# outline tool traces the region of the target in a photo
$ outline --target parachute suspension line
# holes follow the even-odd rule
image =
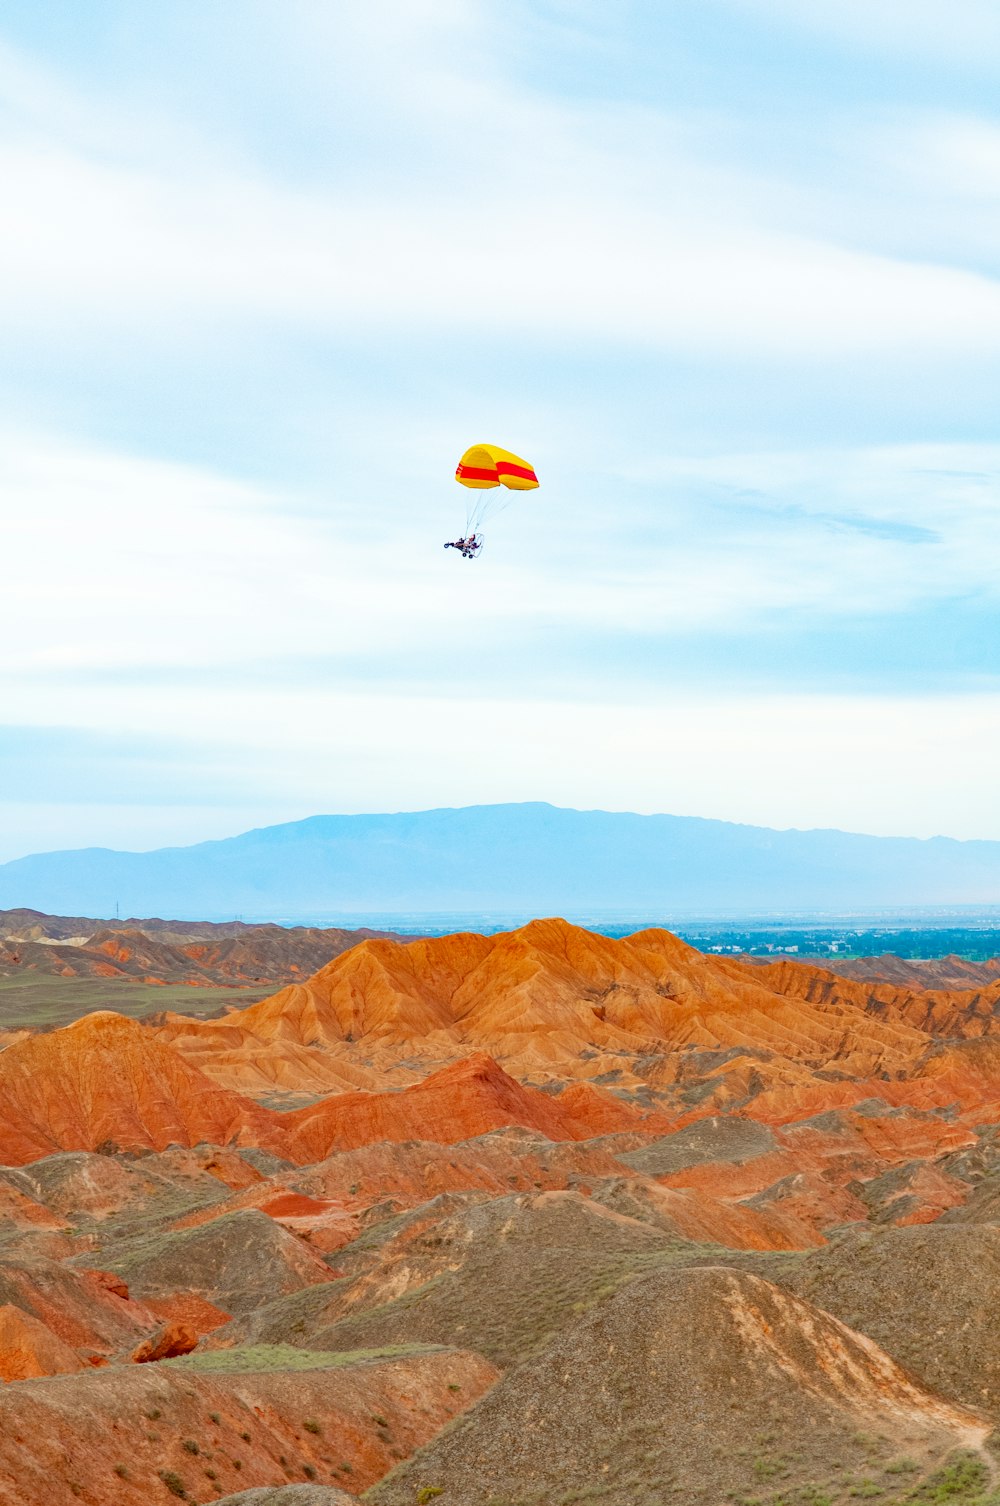
[[[466,536],[477,532],[486,519],[495,516],[508,507],[513,500],[515,494],[505,488],[495,488],[470,491],[469,502],[467,509]]]

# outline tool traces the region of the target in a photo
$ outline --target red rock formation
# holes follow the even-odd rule
[[[93,1281],[99,1288],[125,1301],[129,1300],[129,1291],[127,1283],[116,1273],[102,1270],[83,1270],[81,1274]]]
[[[133,1351],[130,1357],[134,1363],[149,1363],[190,1353],[197,1346],[199,1334],[195,1328],[175,1319],[166,1323]]]
[[[608,1194],[601,1188],[594,1196],[610,1199],[609,1205],[652,1222],[680,1238],[736,1250],[795,1250],[823,1245],[822,1221],[810,1216],[811,1210],[803,1204],[779,1203],[769,1206],[714,1197],[704,1191],[653,1184],[635,1179],[616,1187]]]
[[[86,1363],[75,1350],[62,1340],[37,1318],[10,1304],[5,1304],[0,1307],[0,1379],[7,1382],[37,1377],[72,1373],[86,1368]]]
[[[325,1255],[355,1240],[359,1232],[357,1222],[341,1203],[326,1199],[317,1199],[298,1192],[284,1191],[256,1204],[261,1210]]]
[[[552,1140],[584,1138],[572,1125],[580,1118],[580,1103],[571,1103],[569,1113],[562,1113],[559,1099],[520,1085],[487,1056],[478,1054],[442,1070],[413,1087],[398,1093],[338,1095],[285,1116],[289,1129],[289,1153],[300,1162],[318,1161],[333,1152],[367,1145],[377,1141],[435,1140],[446,1144],[463,1141],[510,1124],[537,1130]]]
[[[226,1144],[231,1138],[262,1146],[277,1146],[283,1137],[274,1128],[275,1117],[252,1102],[220,1088],[142,1025],[115,1014],[98,1012],[62,1030],[30,1038],[0,1053],[0,1159],[17,1166],[59,1150],[108,1147],[161,1149],[174,1142],[188,1146],[204,1141]]]
[[[933,1036],[970,1037],[1000,1033],[1000,978],[984,987],[950,991],[907,987],[888,982],[855,981],[814,965],[784,960],[770,964],[755,965],[727,959],[724,966],[749,978],[757,977],[787,996],[822,1004],[829,1009],[856,1008],[871,1018],[910,1025]]]
[[[967,960],[952,954],[934,959],[903,959],[891,953],[876,957],[828,960],[822,965],[842,976],[862,981],[890,983],[911,990],[935,989],[940,990],[974,989],[994,983],[1000,976],[1000,956],[981,962]]]
[[[0,1223],[17,1228],[37,1228],[60,1229],[65,1227],[63,1220],[50,1210],[14,1186],[9,1185],[3,1178],[0,1171]]]
[[[568,1085],[555,1100],[562,1124],[575,1139],[586,1139],[596,1136],[636,1131],[645,1135],[665,1132],[671,1126],[671,1115],[640,1110],[609,1092],[585,1081]]]
[[[555,921],[538,921],[501,937],[453,936],[408,943],[372,939],[333,960],[312,979],[219,1021],[174,1020],[157,1032],[111,1014],[92,1016],[65,1030],[21,1042],[0,1054],[0,1158],[19,1164],[63,1147],[192,1148],[172,1151],[172,1175],[210,1175],[244,1197],[227,1200],[228,1208],[258,1208],[324,1252],[354,1236],[357,1217],[372,1195],[270,1186],[258,1168],[223,1145],[232,1141],[266,1148],[301,1165],[382,1142],[454,1144],[518,1125],[556,1142],[612,1135],[657,1136],[689,1119],[728,1108],[779,1127],[878,1097],[887,1110],[851,1116],[849,1130],[795,1132],[755,1164],[701,1165],[670,1180],[674,1190],[702,1194],[716,1204],[765,1198],[767,1218],[789,1219],[813,1233],[857,1211],[846,1186],[905,1163],[959,1149],[1000,1100],[1000,1036],[995,1036],[994,989],[935,995],[848,979],[790,961],[762,966],[700,954],[664,931],[650,930],[619,941]],[[22,1219],[86,1208],[100,1218],[131,1197],[139,1172],[93,1156],[91,1165],[4,1183]],[[285,1114],[274,1113],[211,1080],[221,1059],[227,1074],[241,1061],[287,1082],[339,1078],[409,1083],[400,1091],[345,1091]],[[651,1113],[587,1081],[566,1080],[605,1074],[663,1104]],[[910,1211],[944,1206],[961,1193],[925,1179]],[[562,1091],[528,1087],[473,1045],[491,1044],[517,1070]],[[437,1163],[427,1181],[442,1190],[471,1185],[464,1172],[450,1182]],[[414,1084],[416,1060],[449,1062]],[[290,1192],[313,1199],[308,1206],[281,1202]],[[952,1123],[930,1110],[958,1109]]]
[[[146,1309],[162,1321],[179,1324],[201,1336],[211,1333],[230,1321],[232,1315],[193,1292],[183,1292],[171,1295],[145,1298],[143,1304]]]
[[[278,986],[299,975],[307,976],[364,938],[383,933],[319,928],[148,921],[123,923],[119,926],[78,918],[71,920],[28,912],[0,911],[0,975],[35,973],[72,977],[140,980],[149,984],[182,983],[209,989],[261,983]],[[217,1002],[220,1009],[225,1005],[224,995]]]
[[[7,1252],[0,1262],[0,1302],[14,1307],[37,1321],[75,1351],[110,1354],[132,1346],[156,1326],[157,1319],[144,1305],[121,1296],[117,1278],[104,1271],[76,1270],[56,1260],[35,1256],[22,1262]]]
[[[501,936],[448,936],[404,944],[389,940],[369,940],[341,955],[313,977],[251,1007],[205,1023],[171,1015],[163,1036],[226,1084],[315,1088],[343,1084],[345,1073],[376,1069],[398,1084],[401,1057],[435,1064],[485,1050],[518,1076],[584,1077],[616,1072],[623,1086],[638,1086],[636,1059],[703,1050],[744,1051],[754,1072],[766,1057],[771,1072],[782,1082],[786,1068],[835,1070],[841,1077],[905,1077],[935,1035],[976,1036],[992,1032],[1000,983],[979,992],[924,994],[887,985],[851,982],[822,969],[788,962],[764,966],[701,954],[665,931],[649,930],[617,941],[550,919]],[[716,1106],[739,1095],[738,1082],[728,1085],[729,1067],[720,1067]],[[670,1062],[663,1062],[661,1083],[670,1081]]]
[[[239,1191],[224,1203],[179,1219],[174,1228],[193,1227],[239,1208],[258,1207],[316,1245],[318,1232],[325,1240],[331,1224],[338,1231],[336,1243],[323,1243],[325,1250],[337,1248],[360,1234],[372,1209],[403,1211],[452,1193],[466,1193],[487,1198],[516,1191],[553,1190],[592,1186],[601,1180],[620,1176],[623,1168],[610,1151],[597,1145],[549,1141],[541,1135],[527,1135],[517,1126],[459,1145],[443,1145],[418,1140],[400,1144],[384,1141],[335,1154],[311,1166],[282,1171],[258,1186]],[[288,1207],[299,1208],[299,1215],[288,1216]]]
[[[173,1498],[163,1476],[169,1474],[193,1501],[204,1501],[288,1477],[277,1460],[293,1458],[302,1481],[305,1465],[326,1481],[339,1479],[362,1491],[436,1433],[452,1417],[476,1400],[496,1379],[496,1370],[478,1355],[449,1350],[298,1371],[209,1372],[180,1364],[126,1365],[88,1373],[81,1381],[45,1380],[0,1388],[0,1506],[77,1506],[81,1498],[100,1506],[142,1506]],[[317,1432],[303,1428],[303,1419],[319,1419]],[[194,1440],[198,1453],[184,1446]]]

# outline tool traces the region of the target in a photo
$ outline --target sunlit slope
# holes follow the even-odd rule
[[[354,1071],[356,1086],[368,1087],[380,1071],[400,1082],[399,1062],[442,1064],[485,1050],[517,1075],[599,1079],[681,1095],[700,1078],[720,1107],[773,1091],[773,1116],[794,1118],[803,1104],[841,1104],[836,1085],[880,1080],[890,1096],[896,1083],[934,1078],[943,1092],[952,1078],[973,1077],[985,1093],[1000,1064],[992,1058],[1000,1043],[981,1039],[1000,1032],[1000,987],[936,993],[851,981],[801,963],[759,967],[701,954],[665,930],[650,930],[615,940],[551,918],[491,937],[461,934],[406,943],[368,940],[334,960],[310,979],[219,1020],[198,1021],[171,1016],[162,1036],[219,1081],[242,1091],[261,1091],[268,1084],[312,1086],[326,1073],[328,1086],[347,1086]]]

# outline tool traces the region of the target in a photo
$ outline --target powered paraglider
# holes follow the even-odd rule
[[[539,483],[535,471],[529,463],[511,452],[492,445],[476,444],[468,449],[460,459],[455,474],[456,480],[469,490],[465,535],[459,540],[445,544],[445,548],[454,547],[467,559],[475,558],[482,549],[483,539],[480,526],[485,518],[501,511],[513,500],[511,493],[538,488]]]

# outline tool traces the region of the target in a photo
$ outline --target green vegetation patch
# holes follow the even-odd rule
[[[161,1362],[168,1366],[214,1373],[240,1373],[272,1371],[301,1371],[340,1368],[445,1352],[444,1346],[411,1344],[338,1352],[300,1349],[286,1344],[259,1344],[229,1349],[198,1351]]]
[[[271,984],[245,987],[200,987],[196,985],[155,985],[126,979],[70,978],[40,973],[19,972],[11,976],[0,977],[0,1025],[4,1028],[55,1028],[65,1026],[94,1011],[110,1009],[134,1019],[141,1019],[153,1013],[169,1010],[199,1018],[222,1016],[229,1007],[244,1007],[272,994],[278,985]]]
[[[940,1503],[955,1503],[959,1506],[1000,1506],[1000,1491],[990,1490],[989,1472],[985,1460],[978,1454],[964,1452],[952,1456],[944,1465],[926,1478],[905,1498],[906,1506],[936,1506]]]

